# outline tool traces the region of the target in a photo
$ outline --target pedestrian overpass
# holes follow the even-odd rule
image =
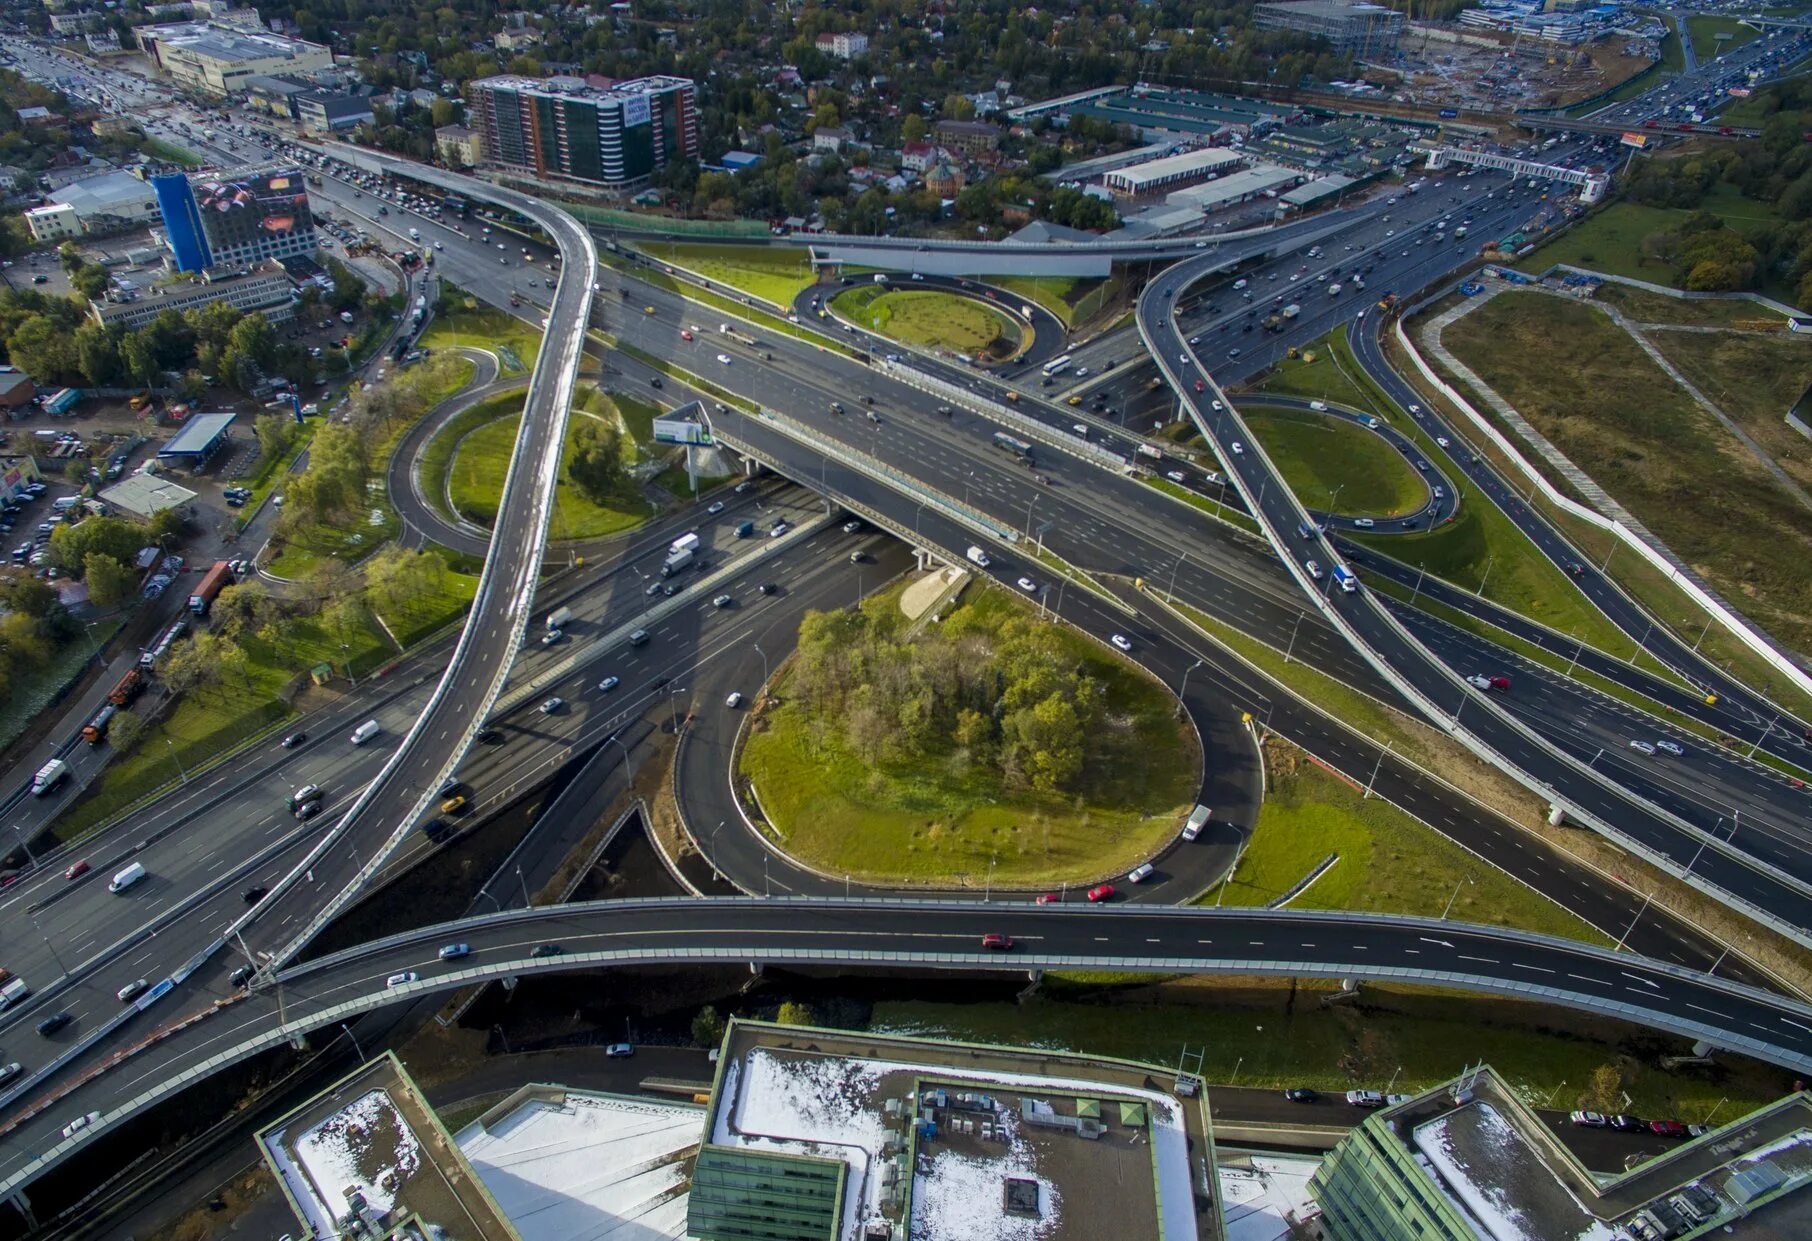
[[[1516,176],[1562,181],[1580,187],[1580,202],[1590,205],[1599,202],[1610,185],[1610,173],[1600,170],[1584,170],[1534,161],[1500,154],[1453,147],[1417,145],[1410,149],[1427,156],[1426,167],[1430,170],[1439,170],[1454,162],[1509,172]]]

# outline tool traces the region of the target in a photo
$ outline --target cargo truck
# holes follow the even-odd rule
[[[225,585],[230,584],[232,580],[230,562],[222,560],[214,563],[204,576],[195,592],[190,595],[188,605],[192,615],[206,616],[212,603]]]
[[[1285,306],[1280,313],[1282,318],[1287,321],[1296,318],[1301,312],[1300,304],[1292,303]]]
[[[550,612],[546,618],[545,623],[546,629],[550,631],[564,629],[568,623],[572,620],[574,615],[570,607],[563,606]]]
[[[68,764],[63,759],[53,759],[48,761],[35,773],[30,790],[34,796],[42,796],[51,791],[68,773]]]
[[[98,746],[105,737],[112,718],[120,708],[111,702],[102,706],[96,714],[83,726],[81,733],[82,739],[92,746]]]
[[[700,544],[700,536],[695,532],[689,532],[680,536],[671,542],[668,550],[670,555],[685,550],[696,550]]]
[[[124,675],[108,694],[108,702],[118,706],[127,706],[144,690],[144,679],[142,671],[137,668],[132,668]]]
[[[663,577],[670,577],[682,570],[693,561],[695,553],[692,548],[688,547],[669,553],[663,563],[661,571]]]
[[[1345,565],[1337,564],[1333,568],[1333,577],[1335,582],[1344,593],[1354,593],[1357,588],[1357,578]]]

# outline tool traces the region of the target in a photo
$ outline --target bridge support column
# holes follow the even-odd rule
[[[744,456],[742,460],[742,466],[745,477],[752,478],[757,477],[763,468],[761,462],[752,457]]]
[[[29,1228],[35,1232],[40,1226],[32,1211],[29,1199],[24,1189],[18,1189],[7,1200],[17,1209]]]
[[[1341,980],[1341,990],[1331,995],[1324,996],[1321,1001],[1321,1006],[1325,1008],[1357,1000],[1360,994],[1360,983],[1358,979],[1347,978]]]
[[[1445,167],[1448,161],[1447,152],[1442,147],[1429,150],[1425,166],[1429,170],[1439,170]]]
[[[921,572],[927,571],[936,560],[934,553],[922,547],[914,547],[913,554],[916,568]]]
[[[1028,984],[1016,995],[1016,1001],[1022,1003],[1032,997],[1040,990],[1044,973],[1042,969],[1028,970]]]
[[[1551,803],[1547,815],[1547,821],[1550,826],[1562,826],[1566,824],[1567,807],[1559,803]]]

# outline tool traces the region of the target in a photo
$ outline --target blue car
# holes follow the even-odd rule
[[[440,948],[438,956],[441,961],[449,961],[465,957],[472,951],[467,943],[453,943]]]

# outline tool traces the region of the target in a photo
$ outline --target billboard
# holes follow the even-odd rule
[[[653,422],[654,439],[658,443],[710,446],[714,442],[709,428],[701,423],[686,420],[657,418]]]
[[[250,245],[260,240],[284,238],[312,230],[312,219],[306,186],[301,172],[286,168],[230,179],[205,178],[194,181],[194,193],[202,225],[211,246],[218,251]]]
[[[649,124],[651,119],[651,105],[649,95],[639,94],[626,97],[621,108],[624,128]]]
[[[1649,144],[1649,135],[1639,132],[1624,132],[1620,138],[1620,144],[1637,149],[1645,149]]]

